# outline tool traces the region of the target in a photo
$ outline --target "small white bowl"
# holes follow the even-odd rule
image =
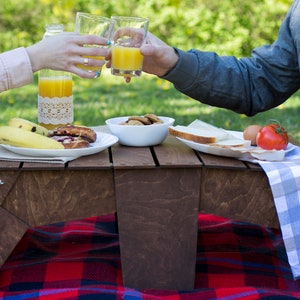
[[[159,124],[145,125],[121,125],[121,123],[128,120],[129,116],[122,117],[117,117],[109,119],[105,121],[111,133],[119,138],[119,143],[126,146],[130,146],[141,147],[158,145],[164,141],[168,134],[168,128],[173,125],[175,120],[173,118],[161,116],[157,116],[164,122]]]

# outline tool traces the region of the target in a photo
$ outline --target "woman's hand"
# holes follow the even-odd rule
[[[83,65],[93,67],[99,67],[99,71],[105,63],[106,61],[89,58],[84,60],[84,56],[100,56],[105,57],[108,53],[108,49],[102,47],[108,45],[107,39],[94,35],[80,35],[77,33],[73,33],[63,33],[50,37],[45,38],[36,44],[28,47],[27,50],[32,66],[33,72],[43,69],[50,69],[70,72],[84,78],[91,78],[98,77],[97,71],[88,71],[83,69],[78,65]],[[84,45],[97,45],[94,47],[84,47]]]

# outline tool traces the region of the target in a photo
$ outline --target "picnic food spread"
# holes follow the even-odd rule
[[[64,149],[84,148],[89,147],[90,143],[96,142],[97,134],[93,129],[83,126],[70,125],[62,126],[50,131],[42,126],[21,118],[12,118],[7,125],[0,126],[0,144],[8,145],[17,147],[41,149],[53,149],[57,150]]]
[[[247,133],[249,135],[248,139],[245,139],[245,132],[225,130],[199,120],[196,120],[187,126],[178,125],[169,127],[169,133],[174,136],[193,149],[202,152],[222,156],[233,157],[246,160],[253,159],[272,161],[282,161],[284,158],[286,153],[293,150],[293,145],[289,144],[287,133],[278,123],[272,123],[265,126],[261,126],[257,134],[257,128],[248,128],[251,134]],[[268,130],[268,134],[261,135],[264,130]],[[250,145],[254,142],[254,139],[257,146]]]

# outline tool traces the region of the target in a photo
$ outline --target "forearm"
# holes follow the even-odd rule
[[[24,47],[22,47],[0,54],[0,92],[11,89],[23,86],[32,83],[33,79],[33,75],[30,60]]]
[[[289,69],[289,73],[282,76],[276,68],[265,62],[260,62],[257,57],[238,60],[234,57],[220,57],[215,53],[193,50],[186,52],[178,50],[179,56],[179,60],[176,66],[163,78],[173,83],[176,89],[190,97],[210,105],[228,109],[251,116],[261,111],[264,111],[276,106],[285,101],[290,95],[296,91],[299,86],[299,79],[295,79],[297,74]],[[268,72],[274,71],[273,75]]]
[[[246,108],[250,106],[249,99],[249,88],[246,83],[246,77],[238,66],[234,57],[221,58],[217,54],[210,52],[203,52],[195,50],[192,50],[185,52],[178,50],[179,60],[176,66],[163,78],[168,80],[173,83],[176,89],[190,97],[209,105],[226,108],[239,112],[245,112]]]

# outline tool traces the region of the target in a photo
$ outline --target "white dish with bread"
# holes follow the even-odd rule
[[[196,120],[187,126],[178,125],[169,127],[169,133],[188,146],[192,149],[206,153],[215,155],[242,159],[253,158],[261,160],[276,161],[280,161],[284,159],[286,153],[294,149],[294,145],[288,144],[287,150],[264,150],[258,147],[251,146],[251,141],[243,139],[243,132],[225,130],[199,120]]]

